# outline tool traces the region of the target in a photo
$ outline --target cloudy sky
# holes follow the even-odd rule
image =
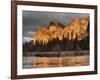
[[[75,13],[70,13],[56,12],[42,12],[28,11],[24,11],[22,12],[23,20],[23,42],[27,41],[28,43],[31,39],[32,41],[32,39],[34,35],[34,34],[39,26],[43,26],[47,27],[50,21],[63,23],[64,24],[69,24],[72,20],[74,18],[82,18],[84,16],[89,16],[89,14]]]

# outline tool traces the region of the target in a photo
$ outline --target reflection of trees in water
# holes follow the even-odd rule
[[[47,28],[42,28],[44,27],[39,28],[35,34],[34,38],[32,39],[34,40],[28,43],[26,43],[23,45],[23,49],[25,52],[30,51],[64,51],[79,50],[88,50],[89,48],[89,17],[84,17],[81,19],[77,19],[79,18],[73,19],[73,20],[71,24],[67,25],[63,25],[62,23],[58,23],[50,22],[50,23]]]

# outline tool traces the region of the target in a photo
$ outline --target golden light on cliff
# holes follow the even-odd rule
[[[54,24],[53,22],[53,25],[49,25],[49,27],[47,28],[42,27],[38,29],[36,33],[35,34],[34,38],[33,39],[33,44],[39,43],[40,45],[41,43],[45,45],[46,44],[50,41],[54,40],[52,39],[56,39],[63,40],[65,38],[69,40],[76,40],[74,39],[79,40],[81,40],[85,38],[87,35],[88,37],[88,32],[87,32],[89,21],[89,17],[83,17],[82,19],[76,18],[72,20],[71,24],[67,25],[68,26],[62,25],[60,22],[60,26],[58,22],[58,24]],[[62,26],[65,28],[60,27]]]
[[[33,41],[34,45],[36,42],[40,44],[43,43],[43,44],[47,44],[49,42],[50,36],[48,30],[45,28],[41,28],[43,27],[39,28],[35,34],[34,39],[33,37]]]
[[[59,27],[56,27],[56,29],[52,31],[49,30],[49,33],[52,33],[50,39],[51,37],[51,40],[59,38],[57,39],[62,40],[63,38],[63,29]]]

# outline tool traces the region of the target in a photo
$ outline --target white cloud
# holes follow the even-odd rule
[[[32,31],[28,31],[27,34],[32,35],[34,35],[36,33]]]
[[[27,41],[28,42],[32,40],[32,37],[23,37],[23,42]]]

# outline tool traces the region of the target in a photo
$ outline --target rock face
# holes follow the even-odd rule
[[[46,44],[51,41],[57,39],[62,40],[66,39],[71,40],[78,40],[79,41],[85,38],[89,35],[87,29],[88,31],[89,18],[88,17],[84,17],[81,19],[77,19],[79,18],[73,19],[73,20],[69,25],[65,25],[61,23],[57,22],[59,23],[50,22],[47,28],[44,28],[42,27],[37,30],[35,35],[33,39],[33,44],[39,43],[40,45],[41,43],[45,45]]]
[[[44,28],[42,27],[37,30],[33,39],[34,40],[26,44],[24,44],[24,49],[22,50],[26,51],[24,50],[33,51],[64,51],[79,50],[85,49],[88,50],[89,48],[89,30],[88,32],[89,24],[89,19],[88,17],[84,17],[81,19],[77,19],[79,18],[73,19],[73,21],[68,25],[65,24],[65,25],[59,22],[58,23],[50,22],[48,26],[46,27],[48,28]],[[29,47],[26,47],[27,46]]]

